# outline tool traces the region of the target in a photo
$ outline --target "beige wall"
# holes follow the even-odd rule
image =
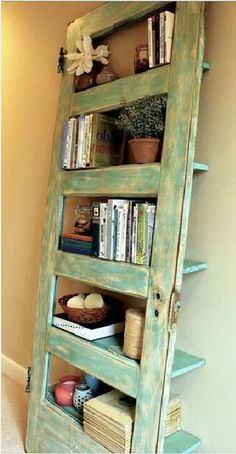
[[[236,443],[235,416],[236,405],[235,398],[236,355],[234,327],[236,286],[235,281],[235,244],[236,218],[235,201],[236,135],[235,131],[236,103],[236,69],[235,54],[236,32],[236,2],[210,2],[207,23],[207,57],[213,69],[205,75],[202,87],[197,153],[198,159],[209,163],[210,169],[206,175],[195,177],[188,246],[188,256],[197,259],[206,259],[209,263],[209,271],[185,278],[178,336],[178,347],[206,358],[207,367],[174,381],[174,389],[181,391],[183,403],[183,427],[204,438],[202,452],[235,452]],[[3,300],[2,309],[3,353],[25,367],[30,364],[40,255],[40,247],[46,198],[52,139],[60,77],[56,72],[58,48],[63,45],[66,25],[71,20],[98,6],[101,2],[4,2],[3,7],[3,249]],[[128,42],[125,34],[122,42]]]

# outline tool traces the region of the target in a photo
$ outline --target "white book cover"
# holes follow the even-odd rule
[[[165,35],[164,44],[165,51],[164,49],[165,57],[165,63],[170,63],[171,53],[173,35],[175,14],[171,12],[165,10],[164,15],[164,30]]]
[[[57,314],[53,316],[53,322],[52,320],[53,325],[59,328],[74,334],[85,339],[90,340],[94,340],[102,338],[107,337],[120,333],[124,331],[124,321],[104,321],[90,327],[81,325],[77,323],[71,321],[67,319],[66,315],[64,314]]]
[[[100,214],[99,233],[99,258],[107,259],[107,208],[108,204],[106,203],[100,203]]]

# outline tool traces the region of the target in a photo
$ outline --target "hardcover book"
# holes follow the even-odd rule
[[[95,113],[97,114],[93,114],[92,121],[91,143],[90,152],[90,158],[89,167],[97,167],[110,166],[122,164],[123,160],[124,144],[124,134],[114,125],[115,119],[109,116],[99,113]]]

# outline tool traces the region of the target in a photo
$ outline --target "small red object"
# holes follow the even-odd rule
[[[64,376],[60,378],[55,388],[55,400],[58,405],[65,406],[72,406],[73,408],[73,396],[75,388],[80,382],[80,376],[69,375],[68,376]]]

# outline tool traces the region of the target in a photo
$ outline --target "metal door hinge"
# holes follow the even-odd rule
[[[181,296],[179,292],[173,292],[171,300],[170,312],[169,321],[169,331],[170,331],[175,328],[176,328],[177,322],[178,314],[180,307],[180,298]]]
[[[31,369],[30,365],[27,369],[27,383],[25,388],[25,392],[28,393],[30,392],[30,387],[31,373]]]

